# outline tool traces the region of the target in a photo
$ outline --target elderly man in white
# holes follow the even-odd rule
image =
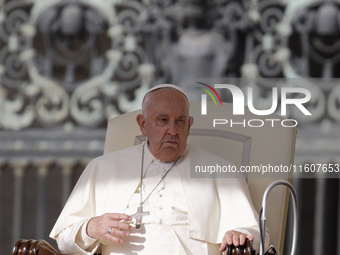
[[[247,186],[243,178],[190,178],[190,157],[207,158],[207,162],[214,162],[223,160],[196,148],[187,145],[189,130],[193,120],[189,115],[189,101],[183,90],[174,85],[166,84],[154,87],[145,95],[142,106],[143,113],[137,116],[137,121],[142,133],[148,138],[144,144],[103,155],[91,161],[78,181],[50,235],[52,238],[56,239],[61,252],[69,254],[94,254],[100,246],[102,255],[111,254],[159,254],[166,255],[183,254],[208,255],[222,253],[228,244],[243,245],[248,238],[257,250],[259,246],[259,232],[257,224],[257,215],[252,205]]]

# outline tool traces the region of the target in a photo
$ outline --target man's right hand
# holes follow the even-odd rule
[[[89,237],[97,239],[106,239],[117,243],[121,243],[124,241],[118,237],[125,237],[130,235],[129,231],[133,231],[133,227],[128,224],[133,219],[129,215],[117,213],[107,213],[100,216],[94,217],[90,219],[87,225],[86,231]]]

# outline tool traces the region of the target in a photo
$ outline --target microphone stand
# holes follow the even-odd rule
[[[266,214],[267,198],[270,191],[276,186],[281,185],[285,185],[289,190],[292,197],[293,207],[294,217],[293,238],[292,242],[291,255],[294,255],[296,251],[297,240],[298,226],[298,208],[297,195],[295,190],[293,186],[288,181],[282,180],[277,180],[279,181],[275,181],[268,186],[264,193],[262,203],[262,209],[260,215],[260,237],[261,235],[260,242],[260,255],[264,255],[264,246],[265,230]],[[262,218],[261,216],[262,213]]]

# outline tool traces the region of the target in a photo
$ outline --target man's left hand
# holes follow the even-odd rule
[[[234,246],[244,245],[247,238],[249,241],[253,241],[254,237],[252,235],[248,235],[240,232],[238,231],[230,230],[232,231],[227,231],[223,238],[219,251],[221,252],[225,251],[227,246],[230,245],[234,244]]]

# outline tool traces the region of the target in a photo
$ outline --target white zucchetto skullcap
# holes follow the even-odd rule
[[[153,91],[164,88],[171,88],[176,90],[183,94],[188,100],[189,101],[188,97],[184,91],[184,90],[179,87],[179,86],[172,84],[160,84],[158,85],[157,85],[153,87],[144,95],[143,101],[143,103],[145,99],[148,94]]]

